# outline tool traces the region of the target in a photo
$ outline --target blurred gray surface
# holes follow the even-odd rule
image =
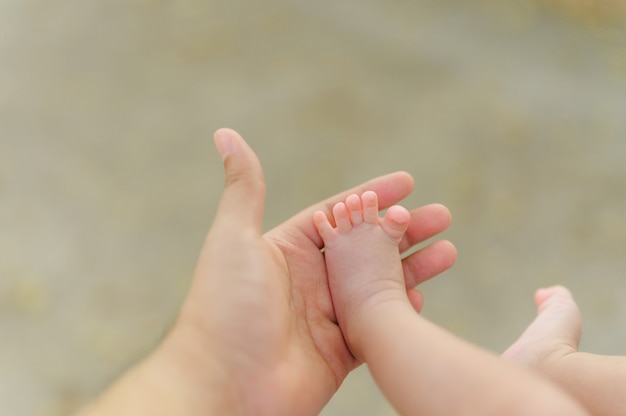
[[[499,353],[511,343],[535,314],[531,295],[537,287],[561,282],[572,289],[584,313],[583,349],[603,353],[626,353],[626,8],[621,1],[385,1],[380,0],[243,2],[136,0],[0,0],[0,401],[3,415],[63,415],[78,407],[159,340],[172,321],[187,284],[222,187],[221,163],[212,146],[211,132],[225,125],[241,131],[258,153],[265,167],[268,186],[267,229],[315,201],[375,176],[397,170],[406,170],[416,178],[416,192],[403,203],[410,208],[434,201],[449,206],[455,221],[444,237],[455,242],[460,255],[455,268],[422,287],[426,295],[425,315],[461,336]],[[394,415],[362,367],[349,377],[323,415]]]

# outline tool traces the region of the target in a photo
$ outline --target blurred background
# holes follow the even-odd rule
[[[265,168],[268,186],[267,229],[312,203],[378,175],[404,169],[416,178],[415,192],[402,203],[410,208],[433,202],[445,203],[453,213],[453,226],[442,236],[455,242],[459,252],[456,267],[421,287],[426,295],[425,315],[448,329],[497,353],[507,348],[534,316],[533,292],[538,287],[560,283],[572,289],[584,314],[583,350],[626,355],[626,3],[620,0],[433,1],[332,0],[259,2],[179,0],[0,0],[0,399],[2,414],[55,416],[71,413],[154,345],[170,326],[190,279],[197,254],[213,216],[223,181],[222,165],[212,145],[212,132],[223,125],[239,130],[258,153]],[[394,415],[363,367],[349,377],[322,415]]]

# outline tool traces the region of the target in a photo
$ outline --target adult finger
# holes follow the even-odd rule
[[[446,206],[439,204],[429,204],[411,211],[411,219],[407,230],[400,243],[400,252],[404,252],[417,244],[421,243],[430,238],[446,230],[449,226],[451,222],[451,214]]]
[[[265,198],[265,184],[262,167],[256,154],[236,131],[225,128],[216,131],[214,135],[215,144],[224,164],[225,178],[224,189],[219,204],[216,216],[216,223],[230,217],[243,226],[251,226],[260,233],[263,218]]]
[[[430,279],[447,270],[455,264],[457,253],[455,246],[450,242],[446,240],[439,240],[423,248],[403,259],[402,263],[405,281],[407,288],[414,287],[423,282]]]

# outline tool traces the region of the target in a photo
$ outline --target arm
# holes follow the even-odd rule
[[[581,402],[594,416],[622,416],[626,411],[626,356],[608,356],[579,352],[575,352],[566,355],[550,364],[545,370],[548,377]]]
[[[83,409],[78,416],[125,416],[152,415],[156,416],[181,415],[242,415],[246,414],[242,406],[242,400],[237,394],[238,390],[220,364],[206,360],[212,355],[188,343],[181,343],[186,337],[177,335],[167,338],[158,349],[144,360],[129,370],[95,401],[90,406]],[[205,368],[203,372],[193,371],[199,367]]]
[[[366,325],[354,341],[360,348],[374,378],[390,402],[404,415],[415,414],[419,408],[420,414],[477,416],[494,415],[552,415],[575,416],[587,414],[562,392],[542,379],[452,335],[412,311],[405,303],[398,305],[391,302],[382,305],[370,314]]]
[[[385,208],[410,194],[414,183],[407,173],[396,173],[377,178],[316,204],[265,234],[261,234],[265,193],[262,168],[254,152],[235,131],[223,129],[216,132],[216,143],[226,171],[225,187],[216,216],[199,257],[193,281],[174,328],[154,353],[113,384],[91,407],[85,410],[85,415],[228,415],[250,414],[261,415],[317,415],[339,387],[349,372],[361,364],[349,351],[337,323],[328,287],[321,242],[311,218],[315,210],[329,211],[329,207],[349,193],[372,189],[381,195],[381,208]],[[429,245],[404,260],[407,283],[412,286],[445,270],[454,263],[456,252],[450,243]],[[445,230],[450,222],[448,210],[434,204],[411,212],[412,219],[431,224],[428,228],[420,228],[414,220],[403,238],[404,251]],[[416,307],[422,303],[417,295]]]

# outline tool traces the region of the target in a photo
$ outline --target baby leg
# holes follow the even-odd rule
[[[396,206],[389,208],[383,218],[379,217],[377,195],[373,192],[365,192],[362,196],[350,195],[344,203],[339,203],[333,207],[334,227],[323,212],[315,212],[314,222],[325,244],[325,254],[331,292],[338,321],[348,339],[351,325],[364,317],[379,303],[392,299],[408,303],[399,250],[399,243],[409,223],[410,214],[404,207]]]

